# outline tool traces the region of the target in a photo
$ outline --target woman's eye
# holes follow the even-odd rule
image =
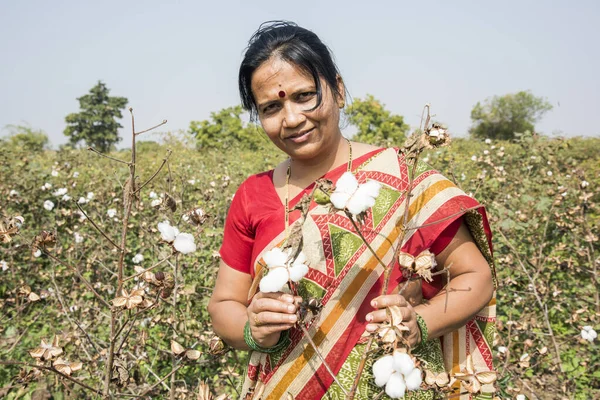
[[[263,113],[266,114],[270,113],[276,110],[277,106],[279,106],[275,103],[272,103],[263,108]]]
[[[314,92],[305,92],[300,94],[299,93],[298,99],[301,101],[305,101],[309,100],[313,98],[315,94]]]

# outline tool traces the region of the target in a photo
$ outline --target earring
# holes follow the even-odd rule
[[[339,106],[340,110],[341,109],[345,107],[345,102],[342,102]]]

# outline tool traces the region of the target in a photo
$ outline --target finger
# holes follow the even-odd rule
[[[385,309],[379,309],[381,310],[374,311],[368,314],[367,314],[365,318],[367,322],[372,323],[381,323],[389,320],[387,312]]]
[[[296,322],[297,318],[296,314],[286,314],[271,312],[261,312],[255,316],[255,322],[257,326],[270,325],[288,324],[292,324]]]
[[[392,305],[396,305],[402,307],[406,306],[408,304],[405,298],[401,295],[397,294],[391,295],[383,295],[377,297],[371,301],[371,306],[375,308],[384,308]]]
[[[295,313],[296,309],[295,305],[276,299],[270,298],[260,298],[253,302],[251,311],[255,313],[268,312],[289,313]]]
[[[283,302],[290,303],[294,303],[294,296],[291,295],[286,293],[280,292],[268,293],[258,292],[256,296],[254,296],[258,299],[263,298],[269,298],[282,301]]]

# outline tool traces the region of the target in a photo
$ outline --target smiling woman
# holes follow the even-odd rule
[[[346,88],[329,50],[314,33],[288,22],[266,23],[252,36],[238,75],[242,104],[261,125],[271,141],[290,158],[271,170],[251,176],[239,187],[229,209],[221,252],[221,264],[209,308],[215,332],[234,348],[252,350],[240,398],[251,393],[263,399],[279,399],[289,393],[296,399],[344,398],[356,382],[356,398],[373,399],[381,389],[376,385],[385,385],[386,394],[396,398],[405,392],[409,399],[432,398],[431,390],[418,390],[422,380],[419,368],[412,370],[410,379],[390,370],[386,379],[374,379],[370,367],[356,380],[365,338],[399,315],[407,336],[394,344],[408,350],[437,375],[465,360],[464,348],[474,355],[478,370],[492,368],[489,352],[485,352],[493,322],[491,254],[487,221],[478,203],[437,172],[420,168],[409,180],[408,164],[399,148],[379,148],[345,139],[339,127],[340,111],[345,105]],[[407,285],[409,289],[397,294],[408,278],[402,274],[396,249],[413,260],[429,260],[429,268],[445,269],[452,264],[448,274],[454,290],[446,294],[442,279]],[[477,313],[480,317],[469,335],[464,336],[464,327]],[[394,267],[387,287],[382,260]],[[316,202],[313,195],[329,184],[328,195]],[[399,224],[403,217],[406,234],[399,235]],[[443,335],[452,337],[445,344],[443,356],[441,342]]]

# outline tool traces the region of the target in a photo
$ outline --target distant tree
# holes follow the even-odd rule
[[[188,132],[196,138],[196,145],[198,149],[205,148],[230,148],[236,146],[242,146],[249,149],[257,149],[266,141],[264,136],[255,124],[244,124],[241,118],[243,111],[242,106],[235,106],[222,109],[220,111],[211,113],[210,120],[196,121],[191,121]]]
[[[77,99],[80,104],[80,112],[67,115],[65,119],[67,124],[64,134],[69,137],[69,141],[70,145],[75,146],[82,141],[100,151],[107,152],[122,139],[118,136],[118,129],[122,127],[115,119],[122,118],[122,111],[129,101],[124,97],[109,97],[109,90],[103,82],[99,81],[90,91],[89,93]]]
[[[471,136],[477,138],[487,138],[501,140],[509,140],[514,138],[516,132],[534,131],[534,124],[537,123],[546,112],[552,109],[552,105],[543,98],[534,96],[530,91],[522,91],[514,94],[508,94],[501,96],[495,96],[490,99],[486,99],[482,105],[479,101],[474,107],[471,113],[471,117],[473,124],[470,130]]]
[[[41,130],[34,129],[28,126],[20,125],[9,125],[5,127],[9,130],[9,136],[1,140],[0,141],[8,144],[9,146],[31,152],[41,152],[49,145],[49,137]]]
[[[405,124],[402,116],[393,114],[385,108],[383,104],[371,95],[367,95],[366,100],[355,99],[351,105],[346,109],[350,124],[354,125],[358,130],[353,140],[366,143],[383,146],[402,145],[405,139],[409,126]]]

